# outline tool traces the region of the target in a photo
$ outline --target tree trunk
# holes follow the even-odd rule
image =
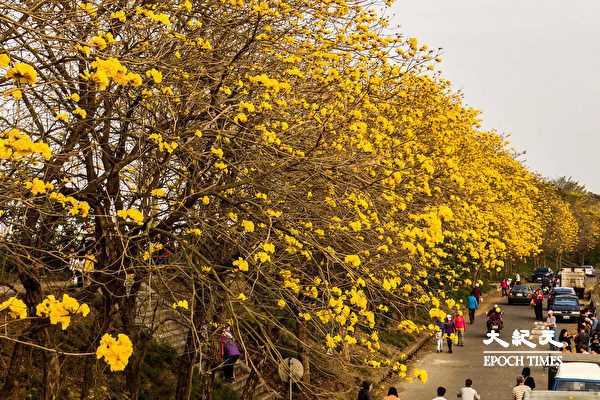
[[[137,339],[138,344],[130,358],[127,366],[126,385],[129,396],[128,398],[132,400],[137,400],[139,396],[140,386],[141,368],[143,364],[148,346],[147,347],[148,340]]]
[[[15,343],[11,357],[10,363],[7,369],[7,375],[5,379],[4,385],[0,391],[0,398],[4,399],[13,398],[16,396],[17,382],[17,376],[20,371],[23,357],[24,345],[19,343]]]
[[[59,398],[60,382],[60,367],[58,355],[57,353],[49,352],[45,352],[44,355],[44,400],[55,400]],[[47,329],[45,327],[44,331]],[[46,335],[47,333],[43,334]]]
[[[175,400],[189,400],[191,395],[191,390],[193,375],[193,368],[195,361],[196,350],[194,342],[194,333],[190,328],[188,335],[184,352],[180,358],[180,362],[179,366],[178,375],[177,387],[175,395]]]
[[[139,280],[134,283],[129,296],[124,299],[120,303],[121,320],[123,324],[123,328],[125,332],[129,337],[133,344],[134,351],[129,360],[126,370],[126,387],[130,400],[137,400],[139,396],[141,367],[144,361],[146,353],[148,340],[141,337],[141,328],[136,322],[136,302],[137,294],[142,283]]]
[[[304,368],[304,374],[302,378],[302,382],[310,385],[310,351],[308,343],[308,337],[305,322],[298,320],[297,323],[298,350],[299,358]]]
[[[252,400],[256,389],[256,387],[259,382],[259,375],[256,370],[260,370],[264,364],[266,357],[261,357],[259,362],[257,366],[251,366],[251,370],[243,389],[242,394],[240,400]]]

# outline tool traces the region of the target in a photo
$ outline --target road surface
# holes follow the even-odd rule
[[[539,341],[543,328],[540,323],[536,322],[533,308],[528,305],[508,305],[506,298],[500,299],[499,293],[487,296],[482,306],[485,311],[493,305],[490,301],[496,302],[501,308],[504,314],[504,329],[499,338],[509,343],[508,349],[495,342],[486,345],[483,341],[488,339],[485,325],[486,317],[483,313],[477,314],[474,325],[467,324],[464,347],[454,346],[453,353],[449,354],[446,347],[443,353],[436,353],[435,339],[423,349],[410,364],[409,374],[416,368],[425,369],[428,374],[428,380],[424,385],[415,379],[411,384],[404,380],[389,381],[389,386],[394,386],[398,389],[400,400],[429,400],[436,397],[437,386],[443,386],[448,390],[445,397],[449,400],[457,399],[457,392],[468,378],[472,379],[474,387],[484,400],[511,400],[512,390],[516,383],[516,377],[520,375],[524,366],[530,367],[538,389],[547,389],[547,370],[541,363],[548,356],[560,356],[559,352],[550,352],[548,344],[540,345]],[[535,349],[524,345],[516,346],[511,342],[514,329],[521,330],[529,330],[531,335],[528,339],[535,344]],[[565,327],[571,335],[576,333],[577,326],[575,322],[558,322],[558,333]],[[539,285],[530,284],[535,290]],[[544,317],[546,317],[546,307],[544,307]],[[507,365],[500,366],[505,360]],[[494,355],[499,359],[491,359]],[[488,366],[495,361],[494,366]],[[514,353],[505,353],[510,350]]]

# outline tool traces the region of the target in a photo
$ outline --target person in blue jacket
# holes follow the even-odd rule
[[[478,309],[478,301],[476,297],[472,294],[471,295],[467,297],[468,309],[470,324],[473,324],[475,316],[475,310]]]

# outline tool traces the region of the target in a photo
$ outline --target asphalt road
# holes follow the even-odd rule
[[[446,347],[443,353],[436,353],[435,339],[423,349],[409,365],[409,377],[415,368],[424,369],[428,372],[428,380],[424,385],[415,379],[411,384],[403,380],[391,381],[389,385],[397,387],[401,400],[429,400],[435,398],[437,386],[444,386],[447,390],[446,399],[457,399],[457,392],[468,378],[472,379],[474,387],[484,400],[511,400],[512,390],[516,383],[516,377],[521,374],[523,366],[529,366],[536,383],[536,388],[545,390],[547,386],[547,369],[542,366],[539,357],[560,355],[560,353],[550,352],[548,344],[539,345],[542,327],[536,320],[533,308],[528,305],[508,305],[506,298],[500,299],[500,291],[486,296],[473,325],[468,324],[468,316],[464,343],[464,347],[454,346],[453,353],[449,354]],[[495,342],[486,345],[482,342],[488,339],[485,324],[486,318],[483,312],[491,308],[495,302],[500,306],[504,314],[504,329],[499,338],[509,343],[509,347],[505,348]],[[529,339],[537,346],[531,349],[525,345],[516,346],[511,343],[514,329],[521,330],[529,330],[531,335]],[[513,362],[513,366],[503,365],[486,366],[486,356],[523,356],[522,365],[514,358],[507,360]],[[575,322],[567,323],[559,321],[558,332],[565,327],[571,335],[576,333],[577,326]],[[518,353],[489,353],[498,351],[513,351]],[[492,358],[487,358],[487,365],[492,362]],[[535,290],[539,285],[530,284]],[[546,318],[546,303],[543,310]],[[523,353],[535,351],[539,353]]]

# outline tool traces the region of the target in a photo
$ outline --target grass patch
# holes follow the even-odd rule
[[[387,330],[379,333],[379,337],[381,342],[392,345],[400,349],[404,348],[410,343],[414,341],[414,337],[407,333],[397,330]]]

